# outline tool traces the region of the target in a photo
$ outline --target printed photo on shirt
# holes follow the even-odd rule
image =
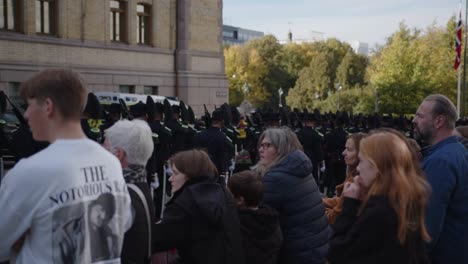
[[[85,216],[84,218],[85,206],[83,203],[79,203],[64,207],[54,212],[52,220],[52,233],[53,253],[54,263],[83,263],[83,253],[85,242]]]
[[[88,228],[90,245],[91,255],[91,262],[94,262],[113,259],[119,257],[119,245],[118,238],[115,231],[116,227],[113,220],[116,212],[116,202],[114,196],[110,193],[103,193],[95,200],[91,201],[88,207]]]

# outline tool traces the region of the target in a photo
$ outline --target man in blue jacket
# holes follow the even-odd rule
[[[445,95],[436,94],[426,97],[419,107],[413,120],[415,137],[431,145],[424,154],[424,159],[422,165],[423,169],[432,188],[432,192],[429,202],[426,215],[426,225],[432,240],[428,246],[428,252],[433,264],[444,263],[468,263],[468,160],[468,153],[453,134],[457,117],[455,106]]]

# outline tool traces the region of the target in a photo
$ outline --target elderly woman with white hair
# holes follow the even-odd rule
[[[274,208],[279,212],[280,224],[283,234],[283,244],[280,254],[278,263],[298,264],[303,263],[313,264],[324,263],[328,248],[328,241],[331,233],[319,190],[312,174],[312,163],[303,151],[296,134],[286,127],[267,129],[261,134],[258,147],[260,159],[253,169],[263,176],[264,186],[264,203]]]
[[[121,120],[116,123],[105,131],[105,141],[103,146],[116,156],[119,160],[122,166],[124,179],[129,187],[128,189],[130,194],[134,215],[133,225],[125,234],[121,259],[122,263],[150,263],[151,249],[151,225],[154,221],[154,209],[152,201],[151,193],[147,179],[145,166],[152,153],[154,148],[151,129],[146,122],[139,120],[127,121],[129,120]]]

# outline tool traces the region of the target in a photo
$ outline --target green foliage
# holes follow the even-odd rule
[[[242,87],[246,82],[250,88],[246,98],[256,107],[267,107],[278,108],[278,90],[280,86],[284,91],[286,104],[291,107],[315,109],[335,112],[338,108],[338,96],[340,103],[340,109],[356,113],[374,113],[375,95],[377,90],[379,101],[379,112],[401,114],[414,113],[417,107],[425,96],[434,93],[446,94],[455,103],[456,95],[457,72],[453,70],[454,56],[455,17],[452,17],[444,28],[438,27],[434,24],[423,30],[408,28],[404,23],[400,23],[400,28],[388,38],[384,46],[376,47],[374,54],[369,58],[355,53],[348,44],[332,39],[309,43],[281,45],[274,36],[269,35],[251,42],[244,46],[231,46],[224,49],[225,54],[226,74],[229,80],[229,90],[230,102],[238,106],[244,98]],[[337,93],[338,81],[343,89]]]

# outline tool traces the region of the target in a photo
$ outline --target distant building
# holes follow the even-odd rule
[[[250,41],[251,40],[261,38],[265,35],[264,34],[263,32],[246,29],[241,28],[227,25],[223,25],[223,44],[228,45],[242,45]]]
[[[324,32],[314,31],[310,31],[310,33],[308,37],[304,38],[299,38],[293,37],[293,34],[291,30],[288,31],[287,39],[280,39],[279,42],[281,44],[288,44],[293,43],[298,44],[309,43],[326,40],[325,34]]]
[[[51,67],[72,68],[81,74],[89,90],[95,92],[113,92],[175,96],[191,106],[196,114],[202,114],[204,104],[211,108],[228,101],[228,84],[224,70],[224,59],[222,45],[222,0],[196,0],[186,1],[164,0],[94,0],[90,1],[66,0],[0,0],[0,90],[5,91],[14,101],[19,102],[19,85],[40,70]]]
[[[368,43],[356,41],[355,41],[351,43],[351,45],[353,49],[356,53],[361,55],[368,56],[369,54],[369,47]]]

